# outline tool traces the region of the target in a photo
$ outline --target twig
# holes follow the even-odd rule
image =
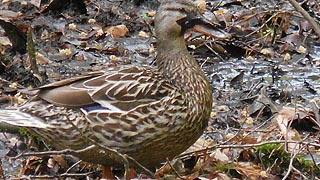
[[[292,170],[296,172],[303,178],[306,180],[311,179],[307,177],[300,171],[293,166],[292,165]]]
[[[212,48],[210,48],[212,47],[207,44],[210,43],[211,46],[211,42],[206,42],[203,44],[213,53],[222,61],[226,61]]]
[[[35,45],[32,38],[32,28],[30,27],[27,32],[27,50],[29,57],[31,69],[34,75],[39,81],[42,85],[43,81],[43,80],[39,73],[39,71],[36,60],[36,52]]]
[[[124,156],[128,159],[134,164],[135,164],[135,166],[141,169],[147,173],[152,177],[150,178],[155,178],[154,172],[153,174],[149,169],[148,169],[142,165],[137,161],[133,158],[125,154]]]
[[[190,152],[181,154],[182,155],[177,156],[177,158],[178,158],[191,155],[196,153],[200,153],[206,150],[213,150],[219,148],[225,149],[228,148],[252,148],[261,146],[269,144],[278,144],[291,143],[295,143],[307,145],[311,145],[320,148],[320,144],[316,143],[312,143],[303,141],[283,140],[276,140],[272,141],[266,141],[259,143],[252,144],[234,145],[217,145],[213,146],[203,149]]]
[[[181,179],[185,180],[186,179],[182,177],[176,170],[172,165],[169,159],[167,157],[167,163],[176,175]]]
[[[65,173],[67,173],[77,165],[83,161],[81,160],[78,161],[68,168]]]
[[[92,145],[90,146],[85,148],[81,150],[77,150],[77,151],[70,149],[66,149],[58,151],[52,151],[38,152],[22,153],[14,157],[12,157],[12,159],[16,159],[24,156],[43,156],[54,155],[58,155],[75,154],[83,151],[87,151],[92,149],[96,146]]]
[[[320,127],[320,114],[316,112],[319,112],[319,108],[317,104],[317,100],[318,101],[320,100],[317,98],[315,98],[310,101],[311,103],[312,109],[314,113],[315,117],[318,127]]]
[[[298,151],[294,152],[296,151],[292,151],[293,153],[291,157],[287,173],[286,174],[282,179],[282,180],[286,180],[294,167],[293,164],[293,162],[296,156],[301,150],[303,147],[301,147]]]
[[[307,19],[313,27],[319,38],[320,38],[320,28],[319,26],[315,21],[309,14],[309,13],[304,10],[296,0],[289,0],[289,1],[296,10],[301,13],[303,17]]]
[[[38,179],[48,179],[61,178],[72,177],[87,176],[95,172],[89,172],[87,173],[78,173],[80,174],[72,173],[66,173],[58,175],[53,176],[47,175],[34,175],[28,176],[22,179],[31,179],[29,180]],[[13,178],[10,180],[21,180],[21,178]]]

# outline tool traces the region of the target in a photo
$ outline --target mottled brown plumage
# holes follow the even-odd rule
[[[158,68],[144,67],[134,67],[130,66],[108,69],[104,72],[96,72],[88,75],[54,83],[40,88],[36,97],[16,110],[0,110],[0,121],[23,127],[34,132],[59,149],[67,149],[79,150],[92,145],[78,130],[84,135],[100,144],[129,155],[146,167],[152,167],[172,158],[185,150],[195,142],[206,128],[212,105],[212,89],[208,80],[193,57],[188,53],[183,35],[183,31],[200,22],[189,19],[199,14],[197,9],[189,0],[163,0],[155,19],[155,30],[158,41],[156,61]],[[122,164],[98,149],[76,154],[82,160],[104,165],[113,166]]]

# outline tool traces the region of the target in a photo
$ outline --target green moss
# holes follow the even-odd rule
[[[23,128],[19,128],[19,133],[20,135],[29,139],[32,139],[36,145],[42,144],[43,140],[40,136],[35,133],[31,132],[33,131],[28,131],[27,129]]]
[[[285,151],[284,145],[282,144],[265,144],[267,145],[260,146],[255,148],[255,152],[257,155],[258,160],[262,165],[265,169],[271,169],[271,173],[274,174],[283,174],[283,175],[287,173],[290,163],[291,159],[293,158],[290,152]],[[320,173],[319,168],[311,161],[304,158],[303,154],[299,154],[294,157],[292,165],[306,176],[311,178],[311,177],[315,175],[319,177]]]

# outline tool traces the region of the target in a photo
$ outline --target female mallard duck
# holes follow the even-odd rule
[[[198,19],[199,12],[193,3],[187,0],[164,0],[160,6],[155,19],[155,32],[158,40],[156,64],[158,68],[146,67],[121,67],[107,70],[103,73],[99,72],[50,84],[37,89],[37,95],[33,99],[17,109],[0,110],[0,122],[23,127],[39,135],[58,149],[67,149],[80,150],[92,145],[88,138],[106,147],[114,149],[121,153],[129,155],[146,167],[152,167],[177,155],[185,150],[197,140],[206,128],[212,105],[212,89],[208,80],[193,57],[188,53],[183,35],[184,31],[204,22]],[[82,160],[108,166],[113,166],[121,164],[105,152],[97,150],[84,151],[74,154]]]

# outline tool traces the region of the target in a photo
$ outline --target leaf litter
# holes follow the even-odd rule
[[[286,1],[210,1],[199,0],[199,7],[208,19],[218,22],[221,27],[233,35],[231,39],[212,39],[195,33],[187,35],[189,49],[208,76],[214,88],[214,97],[215,103],[206,133],[188,150],[158,171],[158,178],[182,179],[300,179],[319,178],[319,125],[320,53],[316,35],[311,24]],[[27,1],[2,1],[0,13],[0,52],[1,62],[0,69],[1,107],[16,106],[29,97],[17,92],[24,88],[38,87],[40,83],[31,70],[26,48],[27,30],[31,28],[37,53],[36,60],[45,84],[84,73],[103,69],[111,66],[152,64],[155,57],[156,40],[153,36],[153,18],[158,5],[158,1],[79,1],[79,3],[70,0],[45,2],[33,0]],[[54,177],[82,179],[94,179],[100,176],[98,167],[65,155],[37,155],[26,157],[13,158],[25,151],[29,152],[33,150],[46,152],[50,149],[50,145],[23,132],[18,135],[7,132],[1,134],[0,143],[0,178],[23,177]],[[320,16],[319,3],[314,0],[304,2],[299,5],[317,20]],[[148,177],[141,174],[140,177]]]

